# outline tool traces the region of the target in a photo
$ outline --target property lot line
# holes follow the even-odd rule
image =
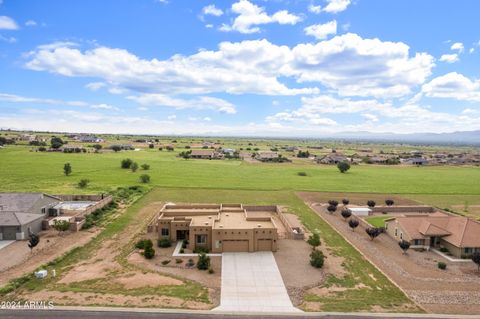
[[[33,318],[95,318],[130,318],[134,319],[141,318],[173,318],[177,319],[196,318],[221,318],[225,319],[244,318],[256,318],[260,319],[269,318],[356,318],[368,319],[366,318],[396,318],[400,319],[404,318],[447,319],[479,319],[478,315],[459,315],[437,314],[387,313],[350,313],[332,312],[286,313],[252,313],[213,312],[206,310],[195,310],[151,308],[97,307],[61,306],[56,306],[55,309],[48,310],[44,309],[40,310],[28,309],[4,309],[0,310],[0,318],[28,319]]]
[[[353,247],[372,265],[381,273],[393,284],[401,291],[405,294],[409,300],[410,300],[417,306],[424,311],[426,312],[428,311],[424,308],[417,302],[411,298],[410,297],[404,289],[399,285],[388,275],[381,269],[375,265],[375,263],[368,257],[351,241],[340,233],[337,229],[335,229],[337,228],[324,218],[322,216],[314,207],[314,205],[319,205],[319,203],[310,203],[309,202],[308,207],[312,210],[324,221],[339,235]],[[438,317],[433,317],[436,318],[440,318]]]

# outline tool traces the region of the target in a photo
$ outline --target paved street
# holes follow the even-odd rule
[[[214,311],[251,312],[273,312],[284,313],[301,312],[297,308],[293,307],[274,258],[272,252],[256,252],[254,253],[224,253],[222,259],[222,276],[221,297],[220,306]]]

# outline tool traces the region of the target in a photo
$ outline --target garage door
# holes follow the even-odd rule
[[[221,242],[223,247],[223,252],[248,252],[249,250],[249,241],[247,240],[225,240]]]
[[[16,227],[3,227],[3,240],[16,240]]]
[[[272,251],[272,240],[270,239],[258,239],[257,242],[257,251]]]

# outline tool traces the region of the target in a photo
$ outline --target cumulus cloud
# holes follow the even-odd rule
[[[31,26],[29,27],[37,26],[37,22],[33,20],[28,20],[25,22],[25,26]]]
[[[223,15],[223,11],[215,6],[214,4],[213,4],[205,6],[202,10],[202,14],[205,15],[221,16]]]
[[[15,30],[19,29],[19,28],[16,22],[11,18],[7,16],[0,16],[0,30]]]
[[[318,39],[326,39],[329,35],[336,34],[337,32],[337,22],[334,20],[323,24],[318,24],[309,26],[304,29],[305,33],[309,35],[313,36]]]
[[[343,11],[347,9],[351,2],[350,0],[327,0],[327,4],[323,10],[322,11],[330,13],[338,13]]]
[[[240,0],[237,2],[232,4],[231,11],[238,15],[231,25],[223,24],[220,30],[223,31],[236,31],[247,34],[252,33],[256,33],[260,31],[259,25],[261,25],[273,23],[294,25],[302,20],[302,17],[290,13],[286,10],[277,11],[272,15],[267,14],[264,8],[256,5],[247,0]]]
[[[95,109],[99,109],[110,110],[117,111],[121,110],[119,108],[109,104],[101,103],[103,104],[95,104],[90,106],[91,108]]]
[[[85,102],[81,101],[66,101],[62,100],[45,98],[29,97],[12,94],[0,93],[0,101],[8,102],[13,103],[33,103],[40,104],[57,105],[80,106],[88,106],[89,104]]]
[[[85,85],[86,88],[92,91],[96,91],[100,89],[101,88],[105,87],[107,85],[103,82],[92,82]]]
[[[439,60],[443,62],[451,63],[455,63],[455,62],[459,61],[458,54],[454,53],[456,54],[443,54],[440,58]]]
[[[426,96],[440,98],[449,98],[466,101],[480,102],[480,80],[471,80],[463,75],[456,72],[452,72],[435,78],[428,83],[424,84],[422,88],[422,91]]]
[[[29,54],[26,67],[33,70],[49,72],[66,76],[96,78],[115,87],[143,93],[178,94],[203,94],[214,93],[280,95],[319,94],[319,84],[346,96],[400,97],[410,93],[415,86],[423,84],[434,65],[432,56],[426,53],[420,53],[410,56],[408,46],[400,42],[385,42],[378,39],[364,39],[357,35],[349,33],[313,44],[299,44],[293,47],[272,44],[267,39],[237,42],[221,42],[217,50],[203,50],[189,56],[175,55],[165,60],[145,60],[125,50],[102,47],[84,51],[72,46],[48,45],[40,47]],[[290,78],[300,83],[294,88],[288,88],[279,78]]]
[[[319,5],[310,4],[308,7],[308,11],[315,14],[319,14],[321,11],[321,6]]]
[[[206,96],[201,96],[189,99],[184,99],[176,98],[161,94],[145,94],[143,95],[126,97],[144,106],[161,106],[170,107],[178,109],[188,109],[211,110],[232,114],[236,113],[236,107],[231,103],[222,99]]]
[[[459,42],[455,42],[457,43],[452,44],[450,48],[452,50],[459,51],[457,52],[462,53],[464,51],[464,47],[463,43]]]

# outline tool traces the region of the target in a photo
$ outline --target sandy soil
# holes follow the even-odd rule
[[[36,246],[31,254],[26,241],[18,241],[1,250],[0,251],[0,286],[5,284],[10,280],[31,272],[38,268],[38,266],[47,263],[64,254],[70,250],[76,247],[82,246],[91,240],[99,231],[97,230],[92,230],[76,232],[70,232],[60,235],[54,230],[40,232],[40,241],[37,247]]]
[[[396,241],[386,234],[382,234],[372,242],[361,226],[353,233],[338,213],[332,215],[326,212],[326,205],[313,205],[315,211],[332,225],[346,238],[350,241],[380,269],[385,273],[396,283],[403,288],[412,299],[430,311],[463,314],[479,314],[480,294],[480,274],[473,263],[451,263],[432,252],[421,252],[410,249],[407,255],[403,255]],[[447,271],[438,269],[437,264],[439,260],[447,263]],[[311,204],[307,201],[313,197],[307,196],[306,203]],[[432,305],[439,305],[438,309]]]

